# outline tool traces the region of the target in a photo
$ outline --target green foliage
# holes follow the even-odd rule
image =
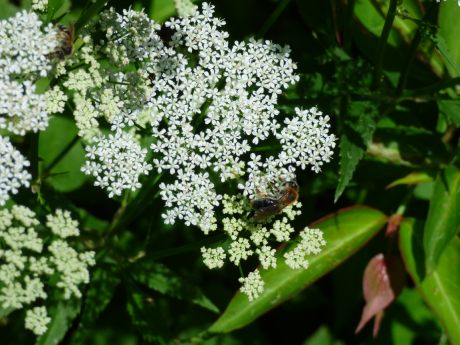
[[[423,265],[426,254],[423,247],[421,233],[422,235],[423,223],[412,219],[408,219],[402,225],[400,232],[400,245],[402,256],[405,262],[406,267],[417,287],[428,304],[437,315],[442,323],[452,344],[456,344],[460,343],[460,299],[458,293],[460,286],[460,277],[458,274],[458,268],[460,264],[460,243],[458,238],[452,239],[439,259],[438,265],[432,272],[427,274]]]
[[[351,102],[348,112],[349,116],[344,125],[344,130],[340,142],[340,166],[339,179],[335,195],[335,202],[339,198],[349,183],[359,162],[363,157],[369,141],[371,140],[376,127],[377,114],[377,110],[373,104],[369,102],[357,102]]]
[[[310,223],[324,231],[327,244],[322,253],[311,259],[307,270],[291,270],[279,257],[297,241],[277,249],[278,267],[260,271],[266,287],[264,293],[251,303],[239,290],[238,269],[229,265],[209,272],[203,264],[200,253],[201,246],[228,246],[222,237],[204,236],[193,228],[181,224],[165,225],[160,215],[164,207],[159,194],[158,184],[168,181],[165,175],[152,173],[142,180],[142,189],[111,199],[91,185],[80,169],[85,160],[83,145],[67,104],[65,114],[51,117],[48,128],[33,137],[10,137],[38,170],[32,182],[33,191],[20,191],[11,202],[27,204],[41,216],[49,209],[67,208],[79,219],[81,233],[80,246],[97,252],[97,263],[80,301],[64,300],[49,307],[51,321],[48,332],[36,340],[41,345],[68,344],[75,345],[196,344],[213,345],[280,344],[333,345],[356,344],[403,345],[460,344],[460,192],[460,39],[460,9],[456,1],[374,0],[289,1],[215,0],[217,15],[226,20],[231,40],[245,40],[253,36],[289,45],[298,67],[299,83],[280,96],[280,117],[293,113],[295,108],[315,106],[332,118],[332,130],[338,139],[334,160],[319,174],[306,172],[298,177],[302,215],[294,225],[297,230]],[[377,338],[373,339],[370,325],[354,335],[363,308],[362,275],[367,264],[378,252],[402,257],[408,276],[403,292],[385,311]],[[132,6],[160,23],[176,15],[175,0],[83,1],[48,0],[48,12],[40,16],[48,23],[74,23],[78,35],[88,23],[95,21],[106,4],[119,10]],[[23,330],[24,313],[19,310],[0,309],[0,344],[33,344],[31,333]],[[0,0],[0,18],[9,17],[22,8],[30,8],[30,1],[21,2]],[[37,93],[43,93],[57,81],[44,78],[36,83]],[[400,219],[388,225],[389,235],[379,231],[389,219]],[[240,269],[246,273],[256,267],[250,262]],[[388,14],[390,6],[396,3],[396,11]]]
[[[452,77],[460,76],[460,43],[456,34],[460,28],[459,15],[460,17],[460,8],[453,2],[445,2],[440,5],[439,16],[439,34],[442,45],[442,51],[444,56],[448,57],[446,67]]]
[[[86,344],[91,335],[94,325],[100,315],[105,309],[110,302],[116,289],[120,282],[119,272],[112,266],[108,266],[104,267],[99,267],[93,272],[90,284],[86,292],[85,300],[79,317],[78,327],[73,335],[71,344]]]
[[[219,309],[204,295],[200,288],[194,286],[173,272],[164,265],[150,261],[142,261],[133,266],[131,273],[133,278],[140,283],[145,285],[149,288],[168,296],[182,300],[189,301],[213,312],[218,313]]]
[[[342,210],[311,225],[322,230],[328,245],[318,256],[311,257],[309,270],[294,270],[288,267],[282,260],[278,260],[276,268],[261,271],[262,278],[265,282],[265,289],[263,294],[253,302],[249,302],[246,296],[240,292],[235,295],[220,318],[210,328],[210,332],[228,332],[246,325],[254,320],[268,310],[290,298],[348,258],[372,237],[382,226],[386,221],[386,216],[380,212],[372,209],[359,207]]]
[[[41,336],[37,338],[35,345],[52,345],[57,344],[63,339],[65,335],[68,331],[71,326],[73,321],[80,311],[80,301],[70,300],[62,300],[52,307],[49,312],[51,319],[47,332]]]
[[[81,167],[84,162],[84,150],[77,136],[77,129],[73,121],[67,118],[61,117],[55,117],[50,120],[48,128],[40,134],[39,141],[39,155],[41,159],[42,173],[42,178],[59,192],[69,192],[81,187],[87,178],[81,171]],[[61,152],[65,152],[65,156],[60,157]]]
[[[426,266],[429,273],[434,270],[442,253],[460,229],[460,171],[454,167],[448,167],[439,173],[434,185],[434,191],[431,199],[430,206],[423,235],[423,240],[424,250],[426,254]]]

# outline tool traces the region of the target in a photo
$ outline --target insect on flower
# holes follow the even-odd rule
[[[254,210],[254,220],[263,220],[279,213],[285,208],[290,205],[296,202],[298,198],[299,194],[299,187],[296,181],[285,181],[277,192],[273,194],[268,193],[257,193],[257,197],[251,201],[251,206]]]
[[[68,27],[62,25],[58,25],[58,29],[56,39],[57,37],[58,44],[56,48],[53,52],[49,54],[49,59],[57,58],[61,60],[72,53],[75,34],[75,28],[72,24]]]

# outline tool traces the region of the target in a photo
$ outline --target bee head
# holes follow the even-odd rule
[[[299,189],[299,185],[298,185],[297,181],[293,180],[288,180],[290,181],[285,181],[284,187],[287,188],[291,188],[297,190]]]

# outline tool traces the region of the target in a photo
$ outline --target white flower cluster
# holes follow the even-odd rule
[[[115,178],[114,166],[125,166],[126,155],[118,155],[118,147],[126,145],[120,131],[151,130],[153,165],[158,172],[168,171],[174,182],[160,184],[161,196],[168,208],[163,215],[167,223],[174,223],[177,219],[199,227],[206,233],[216,229],[215,211],[220,205],[221,197],[215,187],[215,182],[232,183],[236,179],[245,196],[253,197],[257,189],[265,190],[283,178],[294,179],[297,168],[304,169],[308,166],[318,173],[323,163],[330,161],[336,138],[329,131],[329,118],[314,108],[307,110],[296,109],[292,116],[280,118],[277,106],[279,94],[299,79],[294,73],[296,66],[289,56],[289,48],[280,46],[268,41],[256,41],[228,43],[228,33],[221,29],[225,22],[214,17],[214,7],[204,2],[202,8],[182,18],[172,19],[161,28],[143,13],[127,10],[118,15],[112,8],[105,12],[84,38],[84,45],[65,64],[85,66],[70,71],[65,86],[73,92],[76,122],[82,136],[92,140],[100,133],[101,120],[105,120],[116,133],[108,140],[100,141],[89,149],[84,171],[96,177],[96,184],[109,191],[111,196],[118,195],[123,189],[139,187],[138,178],[150,169],[134,169],[137,173],[124,173],[134,184]],[[253,153],[261,145],[271,145],[282,149],[273,156]],[[145,168],[145,154],[132,154],[129,164]],[[95,45],[90,38],[91,30],[102,31],[104,38]],[[105,56],[111,63],[102,65],[94,56]],[[93,154],[102,148],[107,161]],[[126,67],[135,65],[136,69]]]
[[[7,137],[0,136],[0,206],[4,205],[9,198],[11,194],[16,194],[21,186],[25,186],[28,187],[30,182],[31,176],[26,169],[30,164],[22,155],[19,151],[14,148]]]
[[[29,131],[37,132],[46,128],[48,121],[47,103],[45,94],[35,94],[35,82],[41,77],[46,77],[52,66],[49,56],[56,48],[58,43],[56,33],[51,24],[42,29],[42,24],[36,13],[23,11],[18,13],[13,17],[0,21],[0,129],[3,128],[15,134],[22,135]]]
[[[174,193],[162,193],[162,198],[170,209],[165,213],[169,223],[182,218],[187,224],[198,225],[206,234],[217,227],[212,222],[220,197],[215,191],[214,185],[216,178],[223,183],[233,179],[246,177],[246,183],[239,183],[244,195],[253,197],[257,189],[265,190],[268,185],[278,182],[280,177],[293,179],[297,165],[304,170],[308,164],[317,173],[323,163],[330,161],[336,138],[329,133],[329,117],[324,117],[314,108],[309,111],[296,110],[296,115],[282,123],[278,119],[279,112],[276,107],[279,94],[299,79],[294,73],[296,66],[289,57],[289,49],[269,42],[256,41],[228,43],[228,33],[219,29],[225,22],[214,17],[213,6],[203,3],[202,10],[189,17],[171,20],[164,25],[172,31],[171,43],[159,54],[165,55],[163,64],[159,65],[153,75],[152,92],[148,106],[154,142],[150,147],[154,152],[154,165],[158,171],[166,170],[176,178],[173,187],[164,184],[160,187],[167,192],[172,187],[176,191],[189,191],[195,202],[181,203]],[[277,158],[263,156],[250,152],[260,144],[271,143],[275,139],[283,147]]]
[[[139,178],[155,168],[158,173],[168,173],[160,188],[160,194],[166,206],[163,216],[165,223],[172,224],[177,220],[198,227],[207,234],[218,229],[218,213],[223,211],[222,228],[232,241],[227,248],[202,248],[203,261],[210,268],[220,268],[227,258],[236,265],[257,254],[263,269],[276,266],[274,243],[289,241],[295,231],[290,223],[299,213],[300,203],[284,209],[281,218],[258,223],[248,216],[250,209],[248,200],[254,198],[260,191],[275,195],[280,181],[293,181],[298,170],[310,169],[319,173],[324,163],[331,161],[336,138],[330,131],[329,118],[315,108],[303,110],[298,108],[291,114],[280,115],[277,105],[279,96],[299,79],[295,74],[296,65],[291,61],[289,48],[268,41],[228,42],[229,33],[221,29],[225,21],[214,17],[214,7],[204,2],[200,10],[194,9],[180,18],[172,18],[161,27],[141,12],[127,10],[118,15],[112,8],[102,13],[98,22],[93,23],[83,36],[84,45],[65,61],[61,70],[70,67],[64,86],[73,94],[74,113],[79,132],[88,142],[84,172],[95,177],[95,184],[107,190],[110,196],[119,195],[126,189],[140,188]],[[132,132],[149,135],[152,167],[146,163],[148,152]],[[230,197],[221,193],[220,184],[238,196]],[[96,42],[91,39],[93,32],[102,33],[102,38]],[[104,124],[111,129],[112,134],[102,134]],[[271,151],[263,147],[274,147]]]
[[[25,308],[47,298],[47,292],[52,286],[63,291],[64,298],[81,297],[81,293],[78,287],[89,282],[89,274],[88,267],[94,265],[94,252],[88,251],[80,254],[65,241],[70,236],[75,236],[79,234],[77,222],[71,218],[69,212],[58,210],[53,214],[48,215],[46,225],[49,229],[48,233],[44,232],[34,212],[23,206],[14,205],[11,209],[0,209],[0,241],[5,244],[0,251],[0,308],[11,311],[17,309]],[[42,306],[27,310],[25,324],[27,328],[32,330],[35,334],[40,335],[46,331],[50,319],[47,315],[46,308]]]
[[[144,124],[139,121],[141,111],[146,103],[151,83],[147,63],[156,65],[158,61],[157,46],[162,46],[161,40],[156,32],[161,28],[147,17],[146,13],[124,10],[123,15],[117,14],[112,8],[102,13],[99,21],[88,28],[86,34],[82,38],[84,45],[71,56],[65,60],[64,64],[71,67],[76,65],[80,68],[72,68],[67,74],[67,79],[64,83],[65,87],[72,92],[75,105],[74,115],[80,136],[90,140],[101,133],[99,127],[101,122],[109,122],[113,131],[119,131],[125,128]],[[93,31],[101,31],[106,36],[95,44],[91,37]],[[128,68],[129,64],[137,65],[138,69]],[[99,63],[103,59],[108,59],[108,63]],[[124,140],[124,136],[120,134],[117,138]],[[65,65],[60,73],[65,73]]]
[[[56,48],[58,43],[56,31],[51,24],[44,28],[37,14],[31,12],[23,11],[5,20],[0,20],[0,130],[5,130],[13,134],[22,136],[31,131],[36,132],[47,127],[49,114],[62,111],[66,98],[57,86],[47,92],[40,94],[36,94],[36,84],[37,80],[48,75],[52,67],[49,56]],[[22,156],[20,152],[14,149],[8,138],[0,135],[0,206],[4,204],[11,194],[17,193],[19,187],[29,185],[31,176],[25,169],[29,166],[29,162]]]
[[[276,247],[279,243],[290,241],[295,230],[289,223],[301,214],[301,203],[299,202],[285,208],[277,220],[268,219],[264,222],[256,222],[251,218],[247,216],[250,212],[250,205],[244,197],[224,195],[222,202],[224,216],[222,220],[223,229],[229,236],[231,240],[228,246],[211,248],[202,247],[201,251],[205,265],[210,269],[223,267],[226,257],[237,266],[255,254],[262,267],[252,272],[245,278],[239,278],[243,284],[241,291],[248,295],[249,300],[253,300],[263,292],[263,283],[259,270],[277,267]],[[307,227],[300,234],[300,240],[295,248],[284,253],[284,258],[287,265],[293,269],[308,268],[308,258],[321,252],[322,248],[326,244],[321,229],[311,229]]]
[[[27,310],[25,320],[25,328],[31,330],[34,334],[38,335],[42,335],[46,332],[48,323],[52,320],[48,316],[47,311],[45,307],[35,307],[32,309]]]
[[[258,270],[249,273],[247,277],[243,277],[239,278],[239,282],[242,283],[241,292],[245,293],[248,297],[249,301],[252,301],[258,297],[264,290],[264,282],[262,279]]]
[[[322,231],[318,229],[310,229],[307,227],[300,233],[301,241],[295,248],[288,252],[284,254],[285,261],[288,266],[294,269],[304,268],[305,269],[309,267],[309,262],[306,257],[319,254],[324,246],[326,245],[326,241],[324,240]]]
[[[48,0],[32,0],[32,9],[35,11],[41,12],[45,12],[47,10],[48,4]]]
[[[193,4],[194,3],[190,0],[175,0],[175,6],[179,17],[187,17],[193,15],[196,11],[197,10],[197,6]]]
[[[112,134],[107,137],[102,136],[94,138],[95,144],[86,147],[86,156],[88,160],[82,168],[83,173],[96,177],[95,185],[106,189],[109,193],[109,197],[116,195],[121,195],[122,191],[126,189],[135,190],[141,186],[138,180],[141,174],[147,174],[153,167],[145,162],[147,150],[142,148],[134,139],[131,134],[120,130],[113,135]]]
[[[80,136],[84,137],[89,143],[86,149],[86,163],[82,169],[83,173],[96,177],[95,185],[107,190],[110,197],[119,196],[126,189],[134,190],[140,187],[139,179],[141,175],[146,174],[153,168],[146,161],[147,150],[142,147],[137,137],[133,133],[134,127],[146,124],[142,119],[142,110],[147,101],[151,82],[147,64],[155,64],[159,61],[155,53],[157,46],[162,46],[162,42],[156,32],[160,27],[150,20],[144,13],[125,10],[122,16],[111,9],[102,13],[100,20],[91,27],[83,38],[84,45],[64,62],[65,66],[61,66],[61,73],[66,73],[66,66],[83,65],[83,67],[69,70],[64,86],[72,93],[75,106],[74,114]],[[95,44],[91,37],[91,30],[102,30],[106,37]],[[103,134],[100,128],[101,122],[109,122],[113,134]],[[107,58],[110,63],[100,63],[96,56]],[[127,68],[130,64],[137,64],[139,69]]]

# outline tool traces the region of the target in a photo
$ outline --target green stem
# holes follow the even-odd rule
[[[397,97],[401,95],[407,83],[407,79],[413,62],[416,54],[417,53],[417,49],[421,41],[422,35],[422,29],[423,28],[419,27],[416,32],[411,42],[408,53],[403,64],[397,86],[396,93]]]
[[[241,262],[238,266],[240,274],[240,275],[243,279],[245,277],[244,274],[243,269],[241,265]]]
[[[347,6],[345,17],[345,21],[343,35],[343,47],[345,51],[349,53],[351,48],[351,31],[353,19],[354,8],[356,0],[349,0]]]
[[[30,164],[31,168],[30,169],[32,176],[32,180],[36,182],[39,178],[39,133],[33,133],[31,136],[30,157],[29,155]]]
[[[276,9],[273,11],[269,17],[264,23],[258,33],[258,36],[261,37],[265,36],[268,31],[278,19],[285,9],[290,2],[290,0],[281,0]]]
[[[149,255],[144,257],[150,260],[158,260],[173,256],[180,255],[192,252],[196,252],[200,247],[221,242],[227,238],[226,234],[220,234],[205,239],[200,241],[173,248],[156,251]]]
[[[274,145],[268,145],[256,147],[255,146],[252,150],[253,152],[270,151],[272,151],[277,150],[281,148],[281,145],[276,144]]]
[[[122,204],[116,213],[111,223],[108,228],[106,237],[105,241],[107,241],[116,234],[119,230],[128,225],[147,207],[149,203],[147,199],[153,200],[159,196],[159,193],[157,193],[152,196],[152,192],[155,187],[161,178],[163,174],[158,174],[155,178],[151,180],[149,184],[144,184],[143,188],[139,192],[133,200],[128,204]]]
[[[404,92],[404,96],[415,96],[432,95],[432,94],[444,89],[457,86],[458,85],[460,85],[460,77],[450,79],[441,81],[432,85],[425,87]]]
[[[51,171],[68,153],[74,146],[79,140],[79,136],[75,135],[74,137],[64,148],[52,161],[45,169],[43,173],[44,178],[48,177]]]
[[[375,67],[373,84],[373,88],[376,89],[379,87],[381,79],[383,61],[386,48],[387,42],[394,20],[396,13],[397,4],[398,0],[390,0],[390,2],[387,14],[382,32],[380,36],[376,52],[375,61],[376,59]]]

